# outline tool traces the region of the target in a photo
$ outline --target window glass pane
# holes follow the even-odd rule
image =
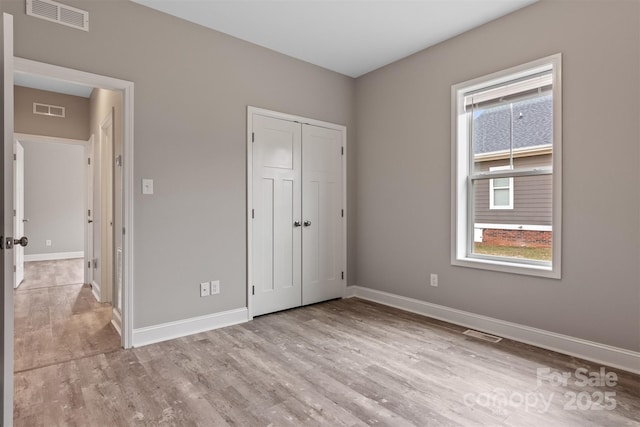
[[[510,193],[509,189],[498,189],[494,190],[494,205],[499,206],[509,206],[509,193]]]
[[[514,149],[520,149],[536,147],[552,144],[553,132],[553,110],[552,95],[548,94],[543,96],[518,101],[513,103],[513,143]]]
[[[553,98],[550,92],[540,95],[489,106],[472,109],[470,113],[471,121],[472,150],[474,154],[474,172],[488,171],[490,167],[506,165],[511,165],[513,155],[513,165],[514,169],[534,167],[550,167],[552,163],[553,123]],[[540,157],[541,153],[546,153],[547,157]],[[496,162],[490,165],[485,162]],[[536,158],[530,160],[531,155]]]
[[[494,187],[494,188],[507,187],[509,186],[509,178],[496,178],[493,183]]]
[[[473,255],[487,255],[541,261],[551,261],[552,231],[552,175],[535,175],[535,176],[514,177],[513,192],[514,201],[513,209],[490,209],[490,179],[475,180],[473,186],[474,199],[473,220]],[[509,189],[494,189],[494,207],[509,206]]]
[[[490,153],[501,151],[510,150],[511,136],[511,108],[509,104],[507,103],[486,108],[474,108],[472,113],[473,120],[472,127],[473,149],[474,155]]]
[[[546,234],[542,239],[550,243],[542,245],[532,245],[522,246],[518,244],[522,237],[523,231],[518,231],[499,229],[478,229],[477,232],[480,236],[480,241],[474,241],[474,254],[479,255],[514,258],[518,259],[534,261],[551,262],[552,258],[552,250],[551,243],[552,231],[538,231],[537,234]]]

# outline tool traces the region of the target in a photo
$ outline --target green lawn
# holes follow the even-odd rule
[[[534,260],[551,261],[552,253],[552,248],[521,247],[495,246],[485,245],[481,243],[474,243],[474,252],[480,254],[493,255],[498,256],[530,259]]]

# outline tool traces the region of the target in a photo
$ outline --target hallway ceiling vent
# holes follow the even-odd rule
[[[89,16],[87,11],[79,9],[50,0],[26,0],[27,15],[43,19],[85,31],[89,31]]]

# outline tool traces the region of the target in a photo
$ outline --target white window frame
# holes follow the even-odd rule
[[[452,193],[451,210],[452,214],[451,237],[451,265],[558,279],[561,279],[562,191],[562,101],[561,78],[561,53],[544,58],[454,85],[451,90],[452,125],[452,172],[451,187]],[[523,170],[493,171],[478,173],[472,171],[471,147],[469,141],[469,132],[468,113],[465,109],[465,95],[485,88],[494,87],[513,81],[524,78],[551,70],[553,102],[553,151],[551,168],[539,168]],[[478,254],[473,254],[474,236],[472,181],[481,178],[498,178],[536,175],[534,174],[552,174],[553,189],[552,200],[552,261],[548,262],[516,259]]]
[[[489,187],[490,193],[489,192],[490,202],[490,210],[514,210],[514,178],[509,178],[508,185],[504,187],[496,187],[495,185],[494,178],[490,179]],[[494,191],[500,189],[507,189],[509,192],[509,201],[508,205],[495,205],[495,195]],[[490,171],[511,170],[511,166],[500,166],[496,167],[492,167],[489,169]]]

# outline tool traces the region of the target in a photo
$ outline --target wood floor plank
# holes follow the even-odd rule
[[[89,285],[64,283],[82,275],[83,271],[83,260],[60,260],[25,263],[25,274],[29,279],[28,286],[21,285],[14,293],[14,371],[18,372],[91,355],[104,353],[120,348],[120,337],[111,324],[111,305],[96,302]]]
[[[16,373],[16,426],[64,425],[115,426],[495,426],[640,426],[640,376],[605,367],[619,377],[615,387],[579,386],[574,382],[561,387],[538,379],[538,368],[559,374],[575,372],[578,367],[596,373],[600,365],[508,340],[493,345],[463,335],[464,328],[357,299],[328,302],[256,318],[250,322],[126,351],[122,349]],[[600,392],[615,393],[616,409],[610,410],[594,407],[581,410],[567,410],[567,393],[583,393],[593,396]]]
[[[28,290],[73,284],[80,284],[84,283],[84,258],[76,258],[74,259],[38,261],[29,261],[24,263],[24,280],[19,286],[18,290]]]

